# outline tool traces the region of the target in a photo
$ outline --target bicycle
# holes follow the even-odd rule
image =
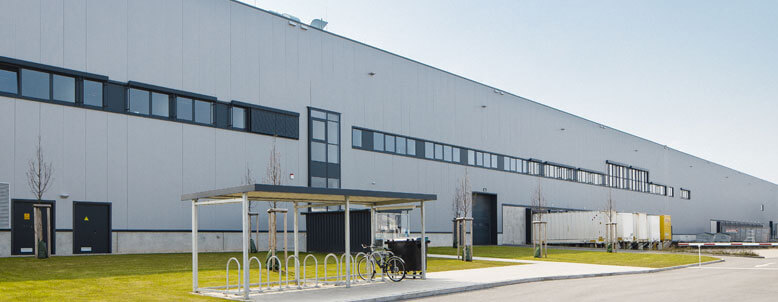
[[[364,257],[359,260],[357,264],[357,272],[361,279],[366,280],[373,280],[377,272],[376,265],[381,268],[382,272],[391,280],[395,282],[401,282],[406,276],[405,263],[403,259],[394,255],[391,251],[384,249],[377,249],[377,246],[372,245],[361,244],[364,249],[370,248],[370,252]]]

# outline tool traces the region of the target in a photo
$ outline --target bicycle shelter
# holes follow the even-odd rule
[[[371,208],[371,243],[375,238],[375,211],[403,208],[420,208],[421,236],[423,241],[426,237],[424,208],[425,202],[437,200],[437,196],[433,194],[425,194],[379,191],[346,189],[301,187],[297,186],[254,184],[181,195],[181,201],[191,201],[192,207],[192,252],[193,292],[198,293],[205,290],[198,285],[198,206],[240,203],[242,210],[242,261],[238,261],[238,268],[243,267],[242,274],[242,283],[238,287],[242,287],[242,297],[247,300],[251,291],[249,280],[250,266],[250,261],[257,258],[249,258],[250,227],[249,214],[249,201],[277,201],[293,203],[293,237],[294,255],[289,258],[295,257],[295,278],[299,287],[299,209],[304,208],[335,206],[343,206],[345,210],[344,222],[345,228],[344,256],[350,254],[350,207],[355,204]],[[345,261],[346,272],[345,286],[350,287],[352,282],[351,261],[352,256],[346,256]],[[426,279],[426,261],[422,261],[422,279]],[[426,244],[422,244],[422,259],[426,259]],[[287,271],[287,286],[288,284],[288,269]],[[229,280],[226,288],[229,290]],[[281,281],[279,276],[279,287]]]

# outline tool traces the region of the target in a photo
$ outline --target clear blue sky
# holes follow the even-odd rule
[[[315,18],[325,18],[329,23],[327,30],[607,125],[767,180],[778,184],[778,24],[778,1],[519,1],[515,0],[493,1],[397,0],[393,1],[321,0],[242,0],[261,8],[294,15],[306,23]]]

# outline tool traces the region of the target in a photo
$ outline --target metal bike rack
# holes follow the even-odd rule
[[[327,267],[327,260],[331,257],[335,260],[336,268],[337,266],[336,273],[337,273],[335,283],[339,282],[340,280],[341,274],[340,263],[337,256],[333,253],[330,253],[325,256],[324,261],[324,266],[325,272],[324,279],[323,279],[325,283],[328,282]]]
[[[228,260],[226,267],[226,278],[225,293],[228,293],[230,289],[229,277],[229,273],[230,263],[234,261],[236,263],[238,271],[238,279],[237,290],[240,291],[241,285],[240,280],[241,282],[241,270],[240,263],[237,258],[233,257],[229,259]]]
[[[258,284],[259,288],[256,292],[262,292],[262,284],[261,271],[262,267],[261,262],[256,256],[254,256],[249,259],[248,265],[249,266],[245,268],[250,271],[250,266],[252,262],[252,259],[256,261],[258,265],[258,276],[259,280]],[[250,277],[249,279],[249,286],[251,286]]]
[[[271,261],[275,259],[277,262],[279,269],[279,273],[278,290],[281,291],[283,290],[281,274],[280,270],[281,268],[281,264],[280,259],[276,256],[271,256],[271,257],[267,259],[266,267],[267,275],[267,280],[268,284],[267,289],[270,290],[272,286],[271,287],[272,281],[271,283],[270,273],[272,270],[270,265]]]
[[[285,264],[286,270],[286,287],[289,288],[289,267],[288,265],[289,259],[294,259],[296,264],[295,268],[296,267],[299,267],[300,263],[298,256],[294,255],[291,255],[286,258]],[[298,273],[299,273],[296,269],[295,273],[296,277],[296,280],[299,280]],[[302,288],[298,281],[297,288],[297,289],[301,289]],[[280,279],[280,274],[279,277]]]
[[[315,287],[319,288],[318,267],[318,261],[316,257],[312,254],[309,254],[304,257],[303,264],[303,273],[302,278],[303,286],[307,285],[306,273],[307,261],[309,258],[313,258],[315,266]],[[326,267],[325,269],[325,275],[326,273]]]
[[[355,264],[354,258],[352,255],[344,253],[340,258],[340,262],[341,264],[340,268],[346,270],[346,272],[342,274],[344,277],[344,283],[346,279],[346,278],[350,278],[353,282],[354,280],[354,274],[356,265]],[[345,258],[347,255],[350,259],[351,265],[351,276],[348,276],[349,272],[347,268],[346,267],[346,263]]]
[[[367,264],[370,264],[368,254],[367,254],[363,252],[358,252],[354,257],[355,267],[356,275],[361,279],[360,273],[359,270],[359,264],[360,256],[366,258],[368,262]],[[372,281],[369,279],[365,279],[365,281],[370,282]],[[358,280],[360,279],[356,279],[354,280]]]

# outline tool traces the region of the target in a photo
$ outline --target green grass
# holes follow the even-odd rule
[[[191,254],[149,254],[145,255],[110,255],[53,257],[49,259],[40,260],[29,257],[23,258],[0,258],[0,301],[175,301],[218,301],[222,300],[190,294],[192,285],[191,262]],[[240,253],[201,253],[199,257],[199,278],[201,287],[225,285],[225,263],[231,257],[242,258]],[[466,262],[449,259],[430,258],[427,263],[429,272],[513,265],[508,263],[486,261]],[[323,262],[324,254],[316,254],[319,261],[319,278],[324,276]],[[331,258],[328,267],[328,276],[334,276],[337,270]],[[308,278],[314,278],[313,264],[311,259],[307,267]],[[256,263],[253,264],[251,274],[251,282],[257,282]],[[238,275],[233,266],[230,279],[233,284],[237,283]],[[265,252],[252,255],[264,261]],[[271,273],[271,280],[278,280],[278,273]],[[262,277],[266,281],[266,271],[263,270]],[[293,269],[290,273],[290,279],[295,277]],[[301,258],[308,254],[301,253]]]
[[[654,268],[658,268],[697,263],[698,259],[697,255],[679,254],[641,253],[622,252],[618,253],[607,253],[603,251],[592,251],[568,249],[548,249],[548,258],[534,258],[533,248],[529,247],[501,246],[475,246],[473,249],[473,256],[478,257],[486,257],[511,259],[534,260],[596,264],[605,265],[630,266]],[[449,247],[431,247],[429,253],[432,254],[441,254],[452,255],[456,254],[456,249]],[[701,261],[705,262],[714,260],[718,260],[718,258],[703,256]]]

